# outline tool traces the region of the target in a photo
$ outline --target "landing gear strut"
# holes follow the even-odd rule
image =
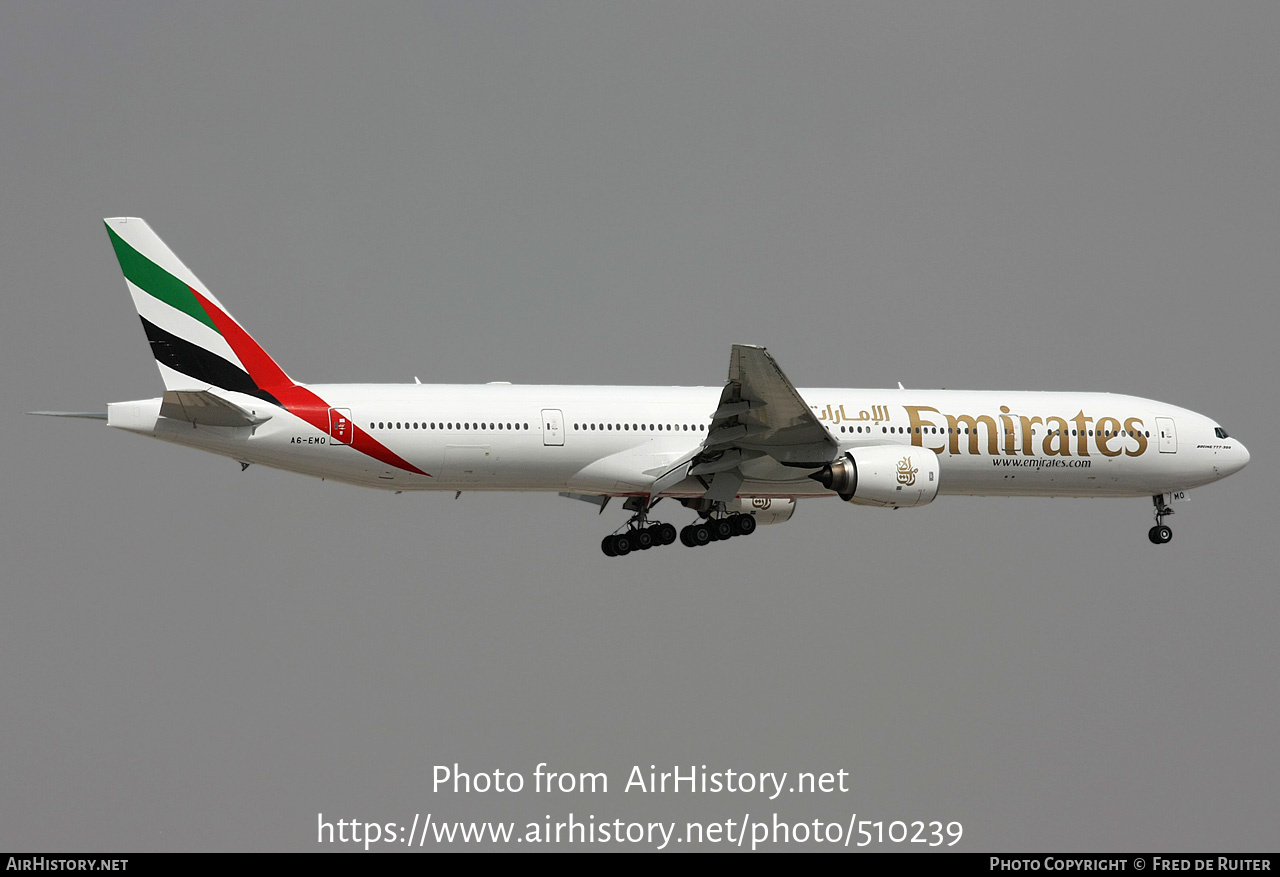
[[[1158,545],[1168,543],[1172,537],[1172,529],[1162,521],[1165,516],[1174,514],[1174,510],[1168,507],[1164,502],[1164,494],[1157,494],[1152,497],[1155,508],[1155,515],[1156,525],[1150,529],[1148,535],[1151,542]]]

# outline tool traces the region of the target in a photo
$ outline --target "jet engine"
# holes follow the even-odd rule
[[[838,494],[843,500],[857,504],[896,508],[920,506],[932,502],[938,491],[939,466],[937,455],[931,450],[909,446],[876,445],[852,449],[809,477]]]
[[[725,503],[726,512],[752,515],[758,525],[765,525],[786,522],[793,516],[796,506],[795,498],[761,497],[740,497]]]
[[[788,521],[794,513],[797,501],[792,497],[763,497],[741,496],[724,503],[724,510],[730,514],[744,514],[753,517],[757,525],[777,524]],[[704,498],[678,500],[682,505],[705,515],[716,507],[714,503]]]

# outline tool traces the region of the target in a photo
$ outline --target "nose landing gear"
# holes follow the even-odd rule
[[[1165,505],[1163,494],[1157,494],[1152,497],[1155,508],[1155,515],[1156,525],[1149,530],[1148,537],[1153,544],[1166,544],[1172,539],[1172,529],[1162,521],[1165,516],[1174,514],[1174,510]]]

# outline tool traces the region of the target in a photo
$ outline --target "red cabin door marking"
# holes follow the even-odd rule
[[[350,418],[350,409],[329,408],[329,419],[331,444],[347,445],[351,443],[353,430]]]

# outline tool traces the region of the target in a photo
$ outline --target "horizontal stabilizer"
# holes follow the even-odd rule
[[[53,411],[32,411],[25,413],[32,415],[62,417],[101,420],[107,420],[107,412],[75,412]]]
[[[161,416],[209,426],[240,427],[256,426],[270,419],[270,413],[264,413],[265,405],[261,408],[247,409],[220,397],[208,390],[167,390],[164,394],[160,410]]]

